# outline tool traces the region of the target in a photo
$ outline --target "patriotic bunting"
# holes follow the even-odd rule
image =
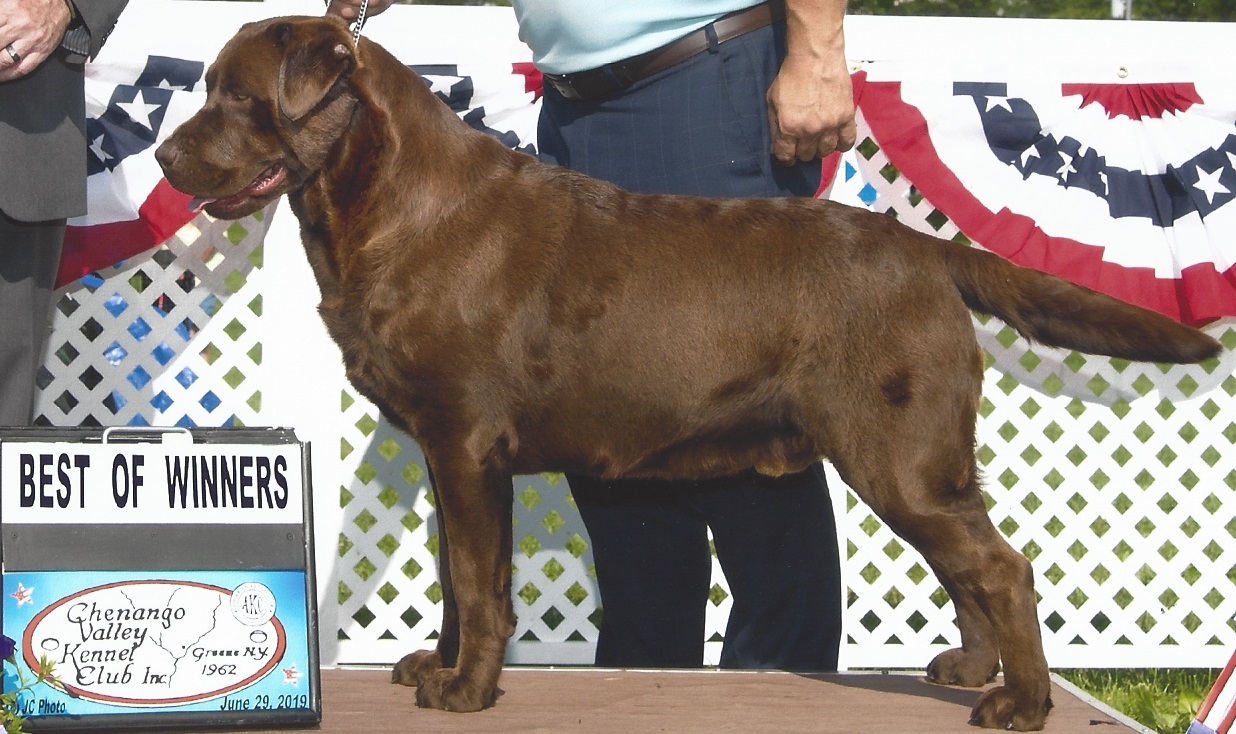
[[[874,138],[890,161],[938,209],[975,242],[1022,265],[1040,269],[1195,325],[1236,313],[1233,273],[1236,253],[1236,92],[1227,85],[1204,86],[1190,82],[1163,84],[1083,84],[1033,80],[872,82],[856,77],[856,97]]]

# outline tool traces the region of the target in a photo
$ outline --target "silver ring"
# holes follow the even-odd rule
[[[5,49],[11,57],[14,64],[19,64],[22,58],[22,56],[16,51],[11,43],[5,47]]]

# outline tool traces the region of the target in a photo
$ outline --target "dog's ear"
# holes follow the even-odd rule
[[[280,24],[275,30],[275,37],[283,51],[278,80],[278,103],[281,111],[289,120],[298,121],[315,108],[324,100],[339,79],[354,67],[353,47],[334,34],[324,34],[306,38],[304,33],[296,33],[290,24]]]

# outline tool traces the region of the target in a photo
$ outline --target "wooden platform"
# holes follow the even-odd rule
[[[777,672],[717,672],[617,671],[594,669],[507,669],[501,680],[502,693],[496,707],[474,714],[455,714],[415,708],[414,690],[390,684],[390,669],[330,669],[322,671],[323,720],[317,731],[333,734],[391,734],[409,732],[479,732],[490,734],[517,732],[753,732],[891,732],[921,734],[974,733],[981,731],[966,723],[979,691],[936,686],[912,674],[851,673],[823,676],[806,676]],[[1054,707],[1044,732],[1122,734],[1142,731],[1089,704],[1057,683],[1053,685]]]

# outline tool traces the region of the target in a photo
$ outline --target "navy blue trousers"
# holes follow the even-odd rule
[[[702,666],[706,608],[711,581],[711,562],[707,532],[711,527],[717,556],[731,588],[733,604],[724,638],[721,666],[731,668],[777,668],[800,671],[835,670],[840,638],[841,592],[835,523],[822,467],[775,480],[755,474],[704,482],[600,481],[582,475],[567,478],[591,540],[603,610],[595,664],[610,667],[690,668]],[[784,26],[758,30],[730,40],[600,103],[572,103],[546,87],[537,142],[542,158],[640,192],[742,197],[813,196],[820,182],[820,164],[780,167],[772,161],[765,98],[784,54]]]

